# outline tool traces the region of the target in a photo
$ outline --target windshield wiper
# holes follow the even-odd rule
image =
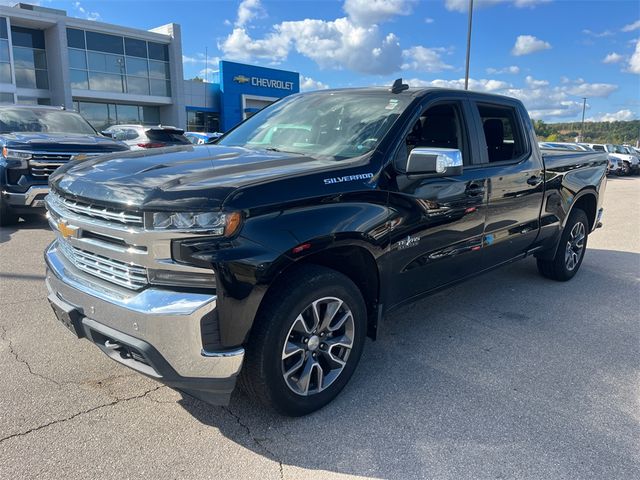
[[[275,147],[265,147],[264,149],[268,151],[286,153],[288,153],[300,155],[304,155],[303,153],[299,152],[283,150]]]

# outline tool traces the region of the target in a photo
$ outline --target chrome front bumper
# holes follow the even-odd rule
[[[49,193],[49,187],[45,185],[41,186],[33,186],[23,193],[18,193],[3,191],[2,195],[10,206],[19,207],[28,207],[39,208],[44,207],[44,197]]]
[[[176,384],[178,388],[189,390],[191,379],[196,384],[215,379],[233,379],[231,390],[243,363],[244,349],[238,348],[226,351],[206,351],[202,349],[201,321],[207,314],[215,314],[217,296],[198,293],[189,293],[153,288],[148,288],[140,292],[129,292],[108,288],[94,278],[75,270],[58,251],[57,243],[53,242],[44,253],[47,266],[46,282],[50,295],[50,302],[73,307],[80,315],[83,330],[98,333],[94,337],[114,339],[118,341],[147,345],[160,356],[158,364],[166,365],[171,377],[179,380],[165,381],[168,385]],[[162,366],[152,371],[143,363],[121,361],[128,366],[162,381],[167,375]],[[108,354],[103,345],[93,340]],[[116,355],[108,355],[115,360],[119,361]]]

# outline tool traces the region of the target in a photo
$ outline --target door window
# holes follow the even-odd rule
[[[523,156],[526,151],[521,130],[517,121],[518,117],[515,108],[503,106],[480,104],[478,110],[481,120],[487,148],[488,159],[490,163],[509,161],[514,161]]]
[[[462,152],[464,165],[470,164],[469,152],[467,146],[466,132],[463,126],[461,110],[457,103],[440,103],[425,110],[406,135],[396,155],[395,164],[399,171],[404,171],[409,153],[415,148],[444,148],[457,149]]]

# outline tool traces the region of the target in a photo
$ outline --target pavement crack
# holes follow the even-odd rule
[[[111,402],[93,407],[76,413],[67,417],[49,422],[30,429],[23,432],[19,432],[2,438],[0,438],[0,444],[1,444],[14,438],[22,437],[57,424],[65,423],[76,418],[104,408],[110,407],[121,403],[143,398],[155,391],[165,386],[163,385],[159,385],[136,396],[117,399]]]
[[[28,361],[22,358],[16,350],[12,341],[7,335],[7,331],[4,326],[0,325],[1,332],[0,335],[0,339],[4,340],[8,343],[9,351],[16,361],[25,365],[29,373],[32,375],[54,384],[59,387],[63,387],[61,383],[53,379],[46,376],[33,371],[31,366]]]
[[[284,473],[283,464],[271,449],[264,444],[262,440],[256,437],[252,432],[249,426],[242,421],[241,417],[233,412],[230,408],[223,406],[220,407],[234,418],[238,424],[245,430],[247,434],[255,444],[267,454],[271,458],[278,463],[279,467],[280,479],[284,480]]]

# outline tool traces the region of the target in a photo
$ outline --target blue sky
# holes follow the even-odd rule
[[[388,84],[400,75],[412,85],[461,86],[464,72],[468,0],[324,0],[274,1],[105,0],[101,1],[48,1],[45,5],[65,9],[69,15],[145,29],[171,22],[182,24],[185,78],[205,74],[204,52],[208,51],[208,69],[215,70],[219,58],[293,70],[301,72],[304,89]],[[640,118],[640,3],[636,0],[575,1],[557,0],[475,0],[473,40],[471,55],[470,85],[472,89],[516,96],[525,102],[533,117],[555,122],[580,120],[583,97],[588,97],[586,118],[596,120],[628,120]]]

